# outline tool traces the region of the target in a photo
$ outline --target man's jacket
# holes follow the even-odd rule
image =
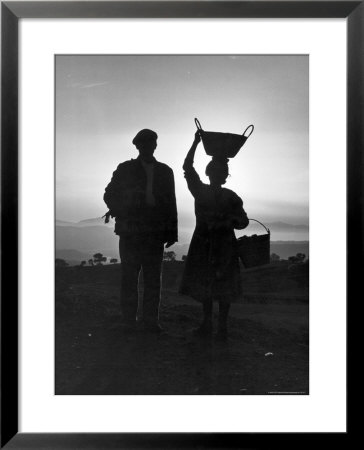
[[[105,190],[104,200],[115,220],[115,233],[121,236],[133,233],[154,233],[159,235],[163,242],[177,241],[177,212],[173,171],[169,166],[154,160],[154,169],[152,190],[155,201],[155,205],[151,207],[146,204],[147,175],[139,158],[121,163],[114,172],[111,180]]]

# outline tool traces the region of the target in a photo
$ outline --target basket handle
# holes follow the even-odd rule
[[[249,138],[252,133],[253,133],[254,129],[254,124],[253,126],[252,124],[248,126],[245,130],[243,134],[243,137],[248,138]],[[250,127],[251,129],[250,133],[246,136],[245,134]]]
[[[262,223],[259,221],[255,219],[247,219],[250,221],[248,222],[253,221],[254,221],[258,223],[264,227],[268,234],[270,234],[270,230]]]
[[[197,128],[198,130],[202,130],[202,127],[198,119],[196,117],[194,120]]]

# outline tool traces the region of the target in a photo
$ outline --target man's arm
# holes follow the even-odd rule
[[[103,198],[107,206],[111,212],[111,216],[116,216],[120,208],[122,194],[123,188],[123,182],[122,184],[123,178],[123,167],[120,163],[116,170],[114,171],[110,182],[105,189],[105,192]]]

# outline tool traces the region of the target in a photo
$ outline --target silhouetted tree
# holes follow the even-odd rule
[[[93,259],[89,259],[88,262],[89,265],[92,266],[94,265],[94,263]]]
[[[296,256],[297,262],[303,262],[305,260],[306,256],[305,254],[301,253],[297,253]]]
[[[115,258],[111,258],[110,261],[111,264],[116,264],[118,261],[119,260]]]
[[[86,265],[86,261],[81,261],[80,266],[82,267]]]
[[[70,265],[65,261],[66,260],[60,258],[56,258],[55,261],[56,268],[57,267],[65,267]]]
[[[175,261],[176,257],[176,255],[174,251],[166,251],[168,252],[164,252],[163,259],[165,261]]]
[[[98,265],[102,265],[103,262],[106,262],[107,258],[105,257],[100,253],[97,253],[93,255],[94,263]]]
[[[290,256],[288,259],[288,261],[292,264],[299,264],[304,262],[306,255],[302,253],[297,253],[296,256]]]

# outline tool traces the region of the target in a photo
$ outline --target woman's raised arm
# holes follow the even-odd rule
[[[198,144],[201,138],[198,130],[195,134],[195,138],[191,147],[186,157],[183,165],[184,175],[186,179],[188,187],[193,196],[195,197],[197,196],[201,187],[202,183],[198,174],[193,166],[195,152]]]
[[[183,170],[185,171],[192,168],[193,166],[194,159],[195,153],[197,146],[201,139],[199,131],[195,132],[195,137],[191,147],[187,154],[186,158],[185,158],[183,166]]]

